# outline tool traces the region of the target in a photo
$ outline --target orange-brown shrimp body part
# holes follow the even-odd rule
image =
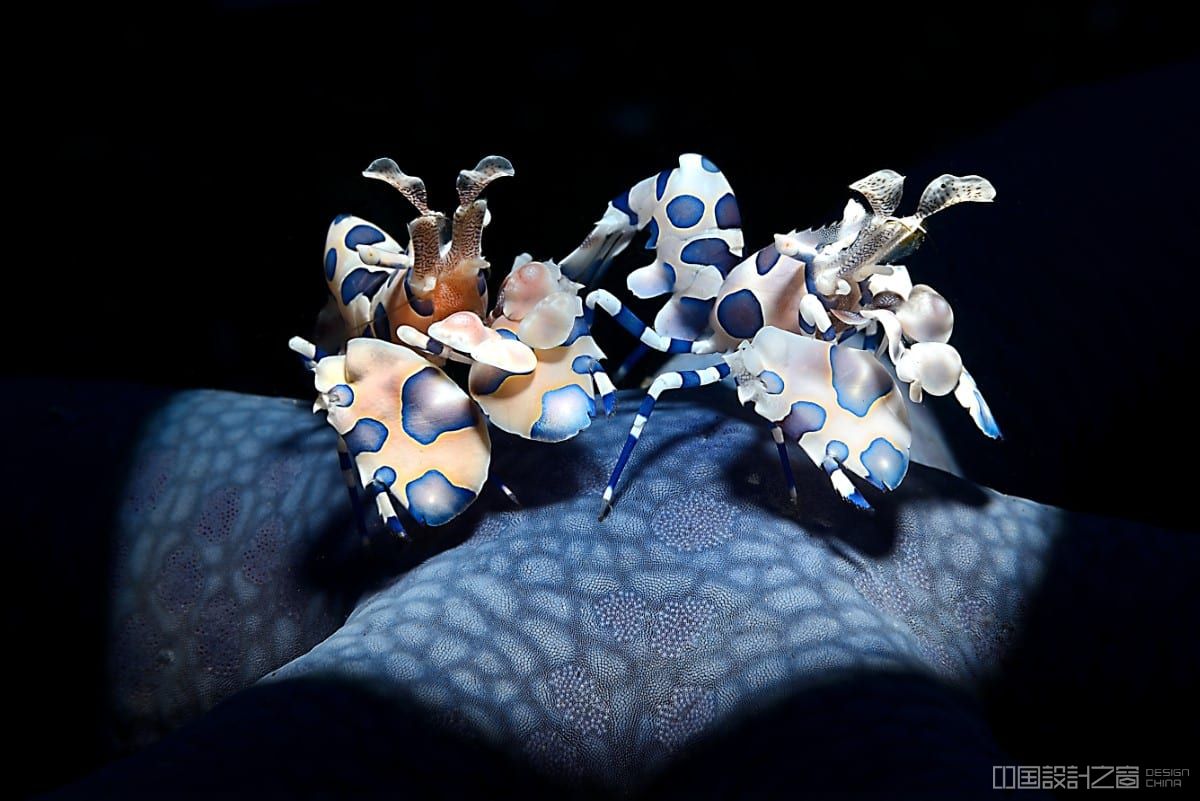
[[[487,203],[478,196],[491,181],[514,173],[511,164],[504,158],[489,155],[473,169],[460,172],[457,183],[459,204],[451,219],[429,208],[424,183],[417,177],[405,175],[391,158],[376,159],[364,172],[364,176],[384,181],[398,189],[421,214],[409,224],[409,246],[403,250],[377,226],[345,215],[336,219],[327,243],[326,278],[346,324],[348,338],[365,335],[396,342],[396,329],[405,324],[425,333],[432,324],[462,310],[484,317],[488,302],[487,275],[488,262],[481,255],[481,235],[488,220]]]

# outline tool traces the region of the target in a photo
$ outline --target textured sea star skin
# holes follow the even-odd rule
[[[36,433],[47,446],[72,440],[122,409],[129,441],[91,441],[92,450],[132,448],[115,525],[109,654],[112,726],[126,745],[142,745],[190,720],[161,741],[61,792],[66,797],[228,792],[258,799],[422,790],[447,797],[520,787],[533,794],[565,783],[574,793],[775,794],[800,790],[946,790],[988,797],[994,764],[1060,764],[1059,758],[1135,760],[1168,743],[1167,734],[1139,727],[1188,694],[1198,657],[1193,637],[1178,637],[1177,620],[1196,620],[1196,596],[1186,589],[1199,561],[1196,537],[1070,513],[997,493],[919,464],[892,496],[869,495],[878,512],[867,516],[841,503],[815,473],[800,472],[800,512],[791,511],[762,427],[720,387],[662,407],[654,442],[631,463],[632,480],[609,521],[597,524],[592,501],[633,412],[628,393],[613,421],[594,426],[572,442],[550,446],[498,437],[495,463],[525,504],[520,510],[486,494],[463,518],[402,551],[381,532],[367,549],[354,536],[328,428],[299,402],[203,391],[171,395],[57,387],[59,402]],[[1077,715],[1100,700],[1111,708],[1110,727],[1081,726]]]

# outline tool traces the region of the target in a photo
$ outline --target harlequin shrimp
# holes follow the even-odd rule
[[[648,229],[655,260],[630,274],[626,285],[638,298],[671,294],[650,328],[609,292],[597,289],[586,297],[586,307],[601,309],[648,348],[669,353],[720,354],[724,362],[708,368],[662,374],[652,383],[604,492],[601,520],[609,513],[616,484],[660,394],[665,390],[707,385],[733,375],[742,403],[751,403],[770,424],[793,499],[796,495],[785,440],[796,441],[813,462],[825,469],[840,496],[861,507],[870,508],[842,471],[844,467],[884,491],[896,488],[906,473],[911,436],[906,411],[892,378],[870,353],[885,348],[912,400],[953,393],[988,437],[999,437],[999,429],[956,350],[948,344],[954,315],[943,297],[927,285],[913,286],[899,260],[914,251],[925,237],[924,219],[958,202],[990,202],[996,194],[990,183],[979,176],[940,176],[927,187],[913,216],[895,217],[904,178],[891,170],[882,170],[850,185],[871,207],[850,199],[839,224],[776,236],[774,243],[743,259],[740,214],[728,182],[713,163],[695,154],[681,155],[678,167],[645,179],[616,198],[580,246],[561,262],[567,276],[594,282],[640,230]]]
[[[460,205],[449,238],[442,217],[428,211],[421,181],[403,175],[391,160],[379,159],[363,174],[395,184],[423,213],[410,227],[410,245],[405,251],[379,229],[355,218],[339,218],[331,228],[326,254],[326,278],[351,337],[341,355],[330,355],[298,336],[289,343],[312,370],[318,397],[313,411],[323,411],[339,436],[339,458],[361,534],[367,531],[357,493],[360,485],[374,501],[386,526],[397,535],[406,536],[392,498],[420,523],[437,527],[469,508],[488,478],[492,450],[486,422],[531,440],[557,443],[577,435],[597,413],[596,394],[600,394],[604,411],[611,414],[616,393],[599,363],[605,357],[590,335],[591,310],[583,308],[579,285],[564,278],[554,262],[535,262],[526,254],[517,259],[489,315],[479,233],[488,220],[485,204],[475,198],[490,180],[513,172],[507,160],[491,156],[458,178]],[[447,360],[471,363],[467,394],[439,367]],[[500,488],[516,503],[515,495],[501,483]]]

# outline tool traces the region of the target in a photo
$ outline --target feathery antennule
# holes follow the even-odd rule
[[[405,175],[394,160],[385,157],[374,160],[362,173],[364,177],[380,180],[390,184],[398,190],[421,214],[426,216],[432,214],[428,205],[426,189],[423,181],[419,177]]]
[[[849,185],[851,190],[859,193],[867,200],[875,214],[884,215],[892,215],[897,208],[902,197],[904,177],[891,169],[882,169]]]
[[[441,248],[441,234],[445,219],[441,214],[432,214],[414,219],[409,225],[409,234],[413,252],[413,263],[409,285],[419,295],[425,295],[433,290],[442,267]]]
[[[462,170],[459,174],[456,184],[459,199],[460,207],[471,205],[485,188],[494,180],[498,178],[513,176],[515,172],[511,162],[504,157],[492,155],[484,157],[473,170]]]
[[[452,226],[452,238],[448,261],[452,265],[456,265],[461,261],[471,259],[481,259],[482,233],[486,223],[486,201],[476,200],[469,204],[461,205],[455,213]]]
[[[924,218],[962,202],[990,202],[995,199],[996,191],[990,181],[978,175],[958,176],[943,174],[931,182],[922,193],[916,214],[917,218]]]

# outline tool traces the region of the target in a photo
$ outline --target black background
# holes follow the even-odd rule
[[[628,3],[563,6],[533,2],[481,13],[455,3],[396,4],[384,10],[350,3],[250,2],[150,11],[45,7],[42,21],[16,24],[14,36],[39,54],[12,72],[10,129],[32,141],[8,154],[25,182],[10,237],[10,371],[308,397],[311,385],[284,343],[294,333],[308,333],[326,294],[319,267],[326,226],[335,214],[350,210],[401,237],[412,210],[391,188],[358,175],[374,157],[387,155],[427,182],[435,207],[452,207],[454,175],[489,152],[509,156],[518,176],[488,190],[494,220],[484,240],[496,283],[523,249],[543,258],[565,256],[617,192],[693,150],[719,163],[738,193],[750,253],[780,231],[834,220],[848,196],[847,183],[886,165],[909,176],[909,200],[940,172],[986,174],[998,188],[997,204],[959,208],[934,221],[932,241],[908,263],[916,279],[935,285],[957,309],[956,341],[1007,434],[1003,444],[985,443],[950,399],[936,401],[970,477],[1004,491],[1059,505],[1188,527],[1198,442],[1190,379],[1197,330],[1190,304],[1195,266],[1197,74],[1194,28],[1149,4],[1093,2],[1054,7],[904,4],[882,14],[863,4],[788,5],[772,11],[740,3],[707,12],[677,4],[654,10]],[[630,347],[623,332],[603,323],[597,333],[615,363]],[[630,253],[605,284],[616,288],[641,257]]]

